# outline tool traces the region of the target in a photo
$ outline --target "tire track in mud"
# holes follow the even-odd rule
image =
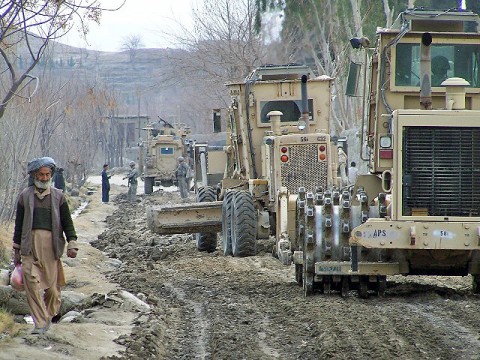
[[[419,305],[405,304],[408,309],[426,322],[440,340],[443,347],[451,351],[455,352],[458,357],[464,359],[480,359],[480,338],[478,330],[468,328],[457,321],[445,311],[444,307],[440,307],[434,304],[430,305]]]
[[[281,358],[280,353],[275,349],[267,343],[268,334],[267,330],[271,325],[270,321],[268,317],[264,316],[259,322],[258,340],[257,341],[259,349],[267,356],[271,358]]]
[[[184,291],[180,288],[175,286],[171,283],[163,283],[164,286],[182,303],[186,304],[186,308],[192,310],[195,318],[190,318],[191,325],[193,327],[188,335],[194,339],[191,345],[196,358],[205,359],[211,354],[207,351],[208,343],[208,336],[210,325],[205,316],[202,305],[195,301],[188,299]]]
[[[319,359],[452,359],[463,358],[480,359],[477,355],[480,339],[475,335],[480,333],[480,296],[471,294],[467,279],[425,277],[413,278],[395,277],[389,281],[385,298],[372,297],[365,300],[352,293],[345,300],[338,294],[304,297],[302,287],[295,284],[293,268],[283,266],[268,253],[272,243],[262,243],[263,254],[247,258],[224,257],[219,249],[212,253],[197,252],[193,237],[185,235],[172,237],[152,235],[145,229],[143,209],[126,206],[108,225],[113,229],[102,241],[102,246],[126,263],[115,276],[126,287],[145,294],[155,307],[154,315],[146,323],[139,322],[136,337],[132,339],[127,358],[142,358],[151,343],[142,341],[152,328],[157,329],[155,338],[157,358],[180,359]],[[458,347],[465,344],[463,353]]]
[[[210,333],[205,338],[212,358],[221,359],[237,358],[256,359],[282,359],[287,358],[279,346],[281,339],[276,331],[272,333],[271,328],[272,324],[269,318],[257,303],[269,302],[267,298],[258,298],[263,292],[259,282],[263,284],[268,282],[267,278],[272,276],[282,281],[287,277],[283,267],[279,272],[269,270],[272,263],[276,265],[276,261],[269,257],[255,257],[241,259],[206,255],[199,257],[183,259],[170,265],[171,275],[169,281],[175,281],[174,288],[181,288],[188,298],[194,298],[197,303],[203,303],[211,325],[205,329]],[[286,333],[284,328],[279,334]]]

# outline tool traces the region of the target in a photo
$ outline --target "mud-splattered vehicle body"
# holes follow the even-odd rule
[[[297,213],[300,249],[294,253],[294,260],[297,265],[297,279],[302,282],[306,294],[321,291],[340,290],[345,296],[350,289],[358,289],[360,297],[366,297],[372,289],[381,295],[385,290],[386,276],[395,274],[442,275],[473,275],[473,292],[480,291],[480,52],[479,17],[469,12],[407,10],[403,12],[391,29],[378,29],[374,48],[369,50],[369,42],[364,39],[352,39],[352,44],[366,53],[365,59],[369,59],[370,85],[365,94],[367,113],[365,142],[369,150],[370,175],[358,176],[352,196],[348,193],[300,193],[297,205]],[[444,79],[435,79],[439,56],[446,59]]]
[[[152,230],[160,233],[197,231],[197,246],[199,250],[214,251],[217,245],[217,231],[221,230],[223,254],[236,256],[248,256],[256,254],[256,241],[274,235],[277,240],[276,252],[284,263],[292,263],[291,237],[296,238],[295,215],[296,198],[299,188],[314,191],[338,186],[341,181],[337,175],[339,160],[336,146],[331,143],[329,129],[331,78],[326,76],[316,78],[308,67],[296,65],[281,66],[266,66],[255,70],[244,81],[227,84],[230,93],[231,101],[226,121],[227,135],[225,150],[226,156],[225,170],[218,190],[209,185],[198,188],[197,203],[153,210],[149,209],[149,225]],[[346,160],[344,156],[341,165],[344,170]]]

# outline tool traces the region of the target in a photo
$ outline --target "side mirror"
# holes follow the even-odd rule
[[[358,96],[357,92],[358,90],[358,86],[360,75],[361,65],[353,62],[351,60],[350,64],[347,82],[346,90],[345,95],[350,96]]]

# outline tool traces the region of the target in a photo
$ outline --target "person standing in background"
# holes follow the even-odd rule
[[[65,186],[64,169],[60,167],[54,174],[53,177],[53,181],[55,188],[62,190],[62,192],[65,192]]]
[[[349,184],[351,185],[355,184],[357,176],[358,170],[356,167],[356,163],[352,161],[351,164],[351,165],[348,169],[348,176]]]
[[[188,187],[187,178],[187,174],[189,171],[189,166],[185,163],[184,158],[185,157],[182,156],[178,157],[178,165],[175,172],[177,183],[180,193],[182,199],[186,199],[188,196],[189,191]]]
[[[130,167],[131,169],[127,175],[127,176],[123,178],[124,180],[128,178],[128,182],[129,190],[128,188],[127,198],[129,202],[136,202],[137,185],[138,181],[137,179],[138,175],[138,173],[135,167],[135,162],[131,161],[130,163]]]
[[[102,203],[108,203],[109,201],[109,196],[110,186],[109,179],[112,177],[107,172],[109,168],[109,164],[104,164],[103,167],[102,174],[101,172],[102,178]]]
[[[432,58],[431,63],[431,86],[441,86],[441,83],[448,78],[448,72],[450,69],[450,65],[448,60],[445,56],[439,55]]]

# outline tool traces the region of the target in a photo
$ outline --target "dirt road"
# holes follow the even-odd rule
[[[137,315],[137,311],[127,310],[118,303],[108,306],[101,304],[110,293],[121,290],[118,285],[106,279],[105,274],[112,270],[116,265],[114,261],[109,259],[101,252],[91,246],[90,242],[106,229],[105,217],[113,213],[116,208],[114,204],[102,204],[100,196],[97,192],[82,199],[89,204],[74,221],[78,236],[79,250],[77,258],[73,259],[63,258],[67,284],[62,292],[63,304],[66,296],[77,298],[82,295],[87,300],[85,305],[77,308],[79,314],[72,320],[65,319],[57,324],[53,324],[47,334],[41,336],[29,335],[34,325],[21,323],[17,325],[19,331],[14,338],[6,338],[0,334],[0,360],[21,359],[95,359],[116,354],[125,348],[116,340],[119,336],[130,334],[133,321]],[[114,187],[113,193],[118,194],[126,191],[126,187]],[[23,316],[17,316],[19,323]]]
[[[148,303],[154,305],[150,313],[137,320],[131,336],[122,339],[127,348],[122,358],[165,359],[371,359],[480,359],[480,297],[471,293],[471,277],[393,277],[388,279],[388,287],[385,298],[360,299],[353,293],[344,300],[337,293],[329,296],[319,295],[305,298],[302,289],[294,281],[293,269],[282,265],[269,254],[274,242],[262,242],[258,256],[247,258],[224,257],[221,252],[201,253],[196,251],[194,237],[190,235],[161,236],[150,233],[146,228],[145,205],[179,201],[178,193],[156,193],[142,197],[141,203],[133,207],[119,198],[119,210],[106,220],[108,229],[92,244],[109,255],[122,261],[122,266],[110,274],[109,278],[130,292],[145,294]]]

